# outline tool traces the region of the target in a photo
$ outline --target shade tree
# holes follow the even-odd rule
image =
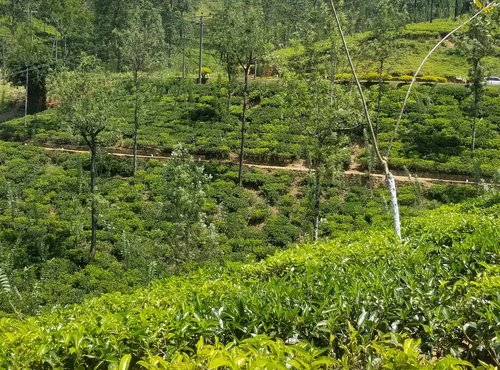
[[[260,1],[250,3],[240,0],[237,1],[225,2],[224,7],[214,14],[214,20],[219,25],[223,23],[228,27],[215,28],[213,31],[213,43],[214,47],[218,52],[222,59],[225,59],[226,67],[229,76],[239,67],[244,73],[241,124],[241,132],[239,162],[239,184],[242,185],[243,179],[243,167],[246,132],[249,89],[249,83],[248,79],[251,67],[255,64],[256,60],[265,56],[268,49],[268,44],[266,40],[266,36],[262,27],[263,13]]]
[[[140,73],[160,64],[164,48],[162,30],[162,21],[158,10],[154,8],[151,2],[147,0],[139,0],[128,10],[127,14],[125,27],[121,30],[115,30],[120,44],[120,53],[123,59],[123,64],[133,72],[134,115],[133,138],[133,166],[132,171],[135,176],[137,168],[138,131],[140,123],[142,95],[140,77]]]
[[[473,119],[471,126],[471,152],[473,156],[476,148],[476,140],[477,122],[481,115],[481,103],[485,88],[484,86],[485,72],[482,63],[484,58],[494,53],[495,47],[495,34],[498,34],[498,15],[496,18],[483,15],[471,24],[469,28],[462,36],[458,45],[466,55],[470,68],[468,73],[469,87],[471,98],[471,102],[469,106],[470,112],[472,113]]]
[[[19,1],[15,0],[0,4],[1,13],[0,23],[2,20],[8,31],[3,37],[3,57],[6,68],[5,74],[10,81],[17,85],[27,87],[27,113],[35,113],[46,109],[46,77],[71,55],[73,64],[77,62],[78,56],[82,50],[89,47],[87,43],[91,36],[90,32],[92,17],[91,9],[87,1],[68,0],[35,0]]]
[[[318,240],[319,234],[320,212],[320,205],[323,186],[339,173],[348,157],[348,148],[349,140],[347,134],[359,125],[360,119],[359,110],[355,109],[354,104],[357,103],[350,92],[344,88],[336,87],[335,99],[332,101],[330,97],[331,89],[330,82],[320,77],[318,73],[303,75],[292,74],[288,73],[285,89],[286,113],[287,119],[293,131],[300,135],[304,154],[311,169],[312,185],[311,208],[314,240]]]
[[[402,31],[406,22],[407,16],[406,11],[398,9],[391,0],[378,0],[375,9],[375,16],[369,21],[370,25],[370,31],[366,41],[365,46],[362,52],[369,58],[377,61],[379,65],[378,72],[378,89],[375,124],[375,132],[378,133],[379,119],[381,108],[384,65],[388,58],[394,56],[398,51],[396,42]]]
[[[90,178],[91,206],[91,243],[87,260],[90,262],[94,259],[97,248],[98,211],[96,181],[97,177],[97,157],[100,146],[100,139],[103,133],[110,128],[110,119],[113,109],[113,85],[103,72],[96,68],[95,61],[91,59],[85,59],[79,69],[73,72],[64,72],[54,77],[51,81],[52,92],[60,102],[58,113],[60,118],[72,130],[78,133],[90,151]]]

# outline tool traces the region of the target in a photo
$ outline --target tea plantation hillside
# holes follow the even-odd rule
[[[500,364],[499,317],[500,303],[499,284],[500,199],[496,193],[473,201],[426,212],[406,224],[403,241],[396,241],[391,230],[349,234],[330,242],[293,248],[276,254],[257,264],[234,264],[155,282],[149,287],[128,295],[117,293],[86,301],[83,305],[60,307],[38,317],[11,316],[0,319],[0,368],[28,368],[213,369],[309,369],[332,368],[373,369],[493,369]]]
[[[500,365],[500,88],[491,77],[500,75],[499,51],[500,0],[319,0],[0,0],[0,370],[35,369],[240,369],[497,370]],[[435,52],[417,74],[420,62],[436,44]],[[414,74],[416,83],[406,96]]]
[[[384,63],[383,80],[404,81],[409,75],[413,75],[425,56],[436,44],[439,40],[460,24],[461,20],[437,19],[431,23],[425,22],[407,24],[394,35],[394,49]],[[466,28],[451,37],[451,39],[438,49],[426,63],[421,71],[421,76],[438,77],[443,81],[463,81],[467,79],[469,66],[466,60],[467,56],[461,45]],[[379,64],[371,55],[370,32],[348,34],[347,39],[353,51],[353,56],[356,61],[356,67],[362,78],[378,81]],[[286,64],[296,62],[304,53],[304,46],[298,42],[295,46],[279,50],[275,53]],[[498,62],[498,55],[493,52],[482,61],[486,75],[496,76],[500,74],[500,66]],[[315,44],[314,49],[318,55],[329,55],[331,48],[331,41],[324,40]],[[338,77],[351,79],[344,73],[351,73],[341,54],[339,57],[342,61],[337,68]]]
[[[79,303],[86,298],[116,291],[129,292],[156,279],[197,269],[200,264],[222,264],[228,261],[258,261],[280,249],[311,239],[312,220],[311,213],[312,176],[306,172],[246,169],[243,178],[243,188],[237,185],[237,166],[216,161],[200,162],[190,157],[181,147],[175,152],[178,157],[165,161],[150,159],[144,162],[134,178],[129,176],[131,160],[100,153],[97,160],[98,211],[97,253],[94,263],[87,263],[88,243],[91,236],[89,221],[90,190],[88,184],[90,162],[87,154],[46,151],[30,145],[2,142],[0,148],[0,270],[10,287],[8,292],[0,291],[0,311],[34,314],[49,310],[52,306]],[[336,175],[325,184],[320,212],[319,238],[335,238],[351,232],[375,227],[384,228],[391,225],[388,190],[364,184],[365,179]],[[484,193],[488,186],[446,184],[430,186],[415,182],[400,185],[398,189],[401,214],[404,222],[422,210],[435,208],[443,203],[458,202]]]
[[[477,125],[474,156],[471,152],[472,132],[471,94],[464,85],[431,84],[417,87],[411,97],[398,135],[394,137],[390,160],[393,168],[402,170],[406,167],[413,173],[427,173],[456,174],[473,178],[494,178],[500,165],[500,133],[498,128],[500,100],[500,90],[496,85],[486,89],[481,104],[481,114]],[[196,85],[189,81],[152,75],[143,84],[146,102],[138,137],[138,149],[146,154],[169,154],[177,143],[183,143],[191,153],[214,159],[237,158],[240,143],[240,123],[242,91],[238,90],[231,96],[228,110],[227,89],[222,81],[213,81],[205,85]],[[286,101],[286,87],[282,81],[258,81],[253,83],[250,94],[250,107],[247,114],[249,121],[245,144],[245,161],[261,163],[284,164],[300,160],[310,160],[306,148],[310,138],[292,119],[293,109]],[[85,146],[83,140],[60,119],[57,108],[29,117],[26,129],[22,118],[4,122],[0,127],[0,139],[54,147]],[[132,151],[133,143],[134,99],[125,75],[115,75],[117,87],[114,95],[118,105],[110,119],[112,123],[101,139],[103,145],[116,150]],[[407,86],[398,87],[384,83],[382,89],[380,114],[376,114],[378,94],[378,86],[370,86],[366,91],[374,116],[378,116],[377,127],[381,149],[385,152],[394,135],[394,128]],[[366,147],[362,127],[349,132],[350,140]],[[370,167],[370,153],[361,151],[360,160],[366,170]],[[352,94],[351,86],[336,87],[337,94]],[[353,115],[360,107],[353,107]]]

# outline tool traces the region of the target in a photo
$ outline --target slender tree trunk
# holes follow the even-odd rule
[[[138,71],[136,68],[134,71],[135,101],[134,114],[134,124],[133,147],[133,176],[135,176],[137,169],[137,148],[139,120],[139,113],[140,107],[139,98],[140,90],[139,92],[140,86],[138,76]]]
[[[472,82],[473,90],[473,117],[472,134],[471,153],[473,157],[474,155],[476,143],[477,115],[478,117],[479,94],[477,83],[477,77],[479,65],[479,61],[475,61],[473,65],[473,71],[474,81]]]
[[[454,13],[454,19],[455,21],[458,17],[459,13],[458,7],[459,3],[459,0],[455,0]]]
[[[376,115],[375,130],[375,134],[378,135],[378,134],[380,119],[381,106],[382,96],[383,72],[384,60],[382,59],[380,60],[379,73],[379,80],[378,93],[377,102]]]
[[[391,198],[391,205],[394,221],[394,230],[397,236],[401,237],[401,227],[400,216],[397,198],[396,184],[393,176],[391,172],[386,168],[386,179]]]
[[[241,137],[239,163],[239,185],[242,186],[243,184],[243,171],[244,149],[245,144],[246,122],[247,101],[248,97],[248,75],[250,63],[248,63],[244,69],[245,76],[244,77],[244,83],[243,106],[242,115],[241,122],[242,120],[241,131]]]
[[[64,35],[64,54],[63,63],[65,63],[68,53],[67,46],[67,37],[68,36]]]
[[[429,3],[429,22],[431,23],[433,22],[433,18],[434,14],[433,15],[434,4],[434,0],[430,0]]]
[[[319,236],[319,224],[320,206],[321,184],[321,176],[319,166],[317,162],[315,172],[315,186],[314,203],[313,214],[314,236],[314,240],[317,241]]]
[[[417,0],[414,0],[413,19],[414,23],[417,23]]]
[[[231,66],[230,59],[228,55],[226,55],[226,64],[228,81],[227,96],[227,108],[228,114],[230,114],[231,98],[231,91],[232,79]]]
[[[167,66],[169,67],[171,66],[172,48],[172,43],[170,40],[167,45]]]
[[[472,137],[472,146],[471,148],[472,152],[472,156],[474,156],[476,143],[476,138],[477,112],[475,108],[474,110],[473,122]]]
[[[330,88],[330,103],[331,107],[333,105],[334,97],[335,76],[336,72],[336,57],[334,48],[332,46],[332,58],[331,65],[332,71],[331,69]]]
[[[185,79],[186,77],[186,34],[185,27],[183,24],[182,33],[183,46],[182,59],[182,78]]]
[[[91,244],[88,261],[92,262],[95,256],[96,250],[96,243],[97,221],[97,203],[95,185],[96,175],[97,171],[96,166],[97,146],[96,139],[95,137],[91,139],[90,144],[91,160],[91,166],[90,173],[91,177],[90,182],[90,187],[92,200],[91,205]]]
[[[26,82],[25,89],[26,89],[25,94],[24,111],[24,115],[23,126],[26,130],[27,126],[27,116],[28,112],[29,92],[29,70],[30,69],[26,68]]]

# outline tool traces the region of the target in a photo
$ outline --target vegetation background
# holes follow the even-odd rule
[[[394,0],[335,1],[367,100],[379,146],[397,177],[404,238],[401,242],[391,235],[390,195],[380,181],[381,164],[377,160],[328,1],[299,1],[95,0],[0,0],[0,368],[280,368],[466,368],[491,369],[499,365],[498,229],[498,181],[500,177],[500,87],[485,85],[485,77],[500,75],[498,52],[498,8],[495,1]],[[483,7],[488,10],[445,42],[422,69],[396,133],[395,126],[409,83],[423,57],[439,40]],[[200,30],[203,34],[200,67]]]

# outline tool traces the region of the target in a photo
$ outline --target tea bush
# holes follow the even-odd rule
[[[500,237],[498,217],[500,198],[495,195],[457,206],[448,206],[427,212],[405,224],[403,242],[396,241],[391,231],[353,232],[330,242],[289,249],[258,263],[229,265],[223,268],[209,269],[157,282],[130,295],[115,293],[86,301],[84,305],[62,307],[37,317],[0,318],[0,366],[5,368],[92,367],[118,366],[121,360],[123,367],[156,369],[201,367],[210,368],[251,368],[257,366],[274,366],[294,368],[413,368],[420,369],[463,368],[491,369],[499,364],[498,320],[499,296],[498,242]]]

